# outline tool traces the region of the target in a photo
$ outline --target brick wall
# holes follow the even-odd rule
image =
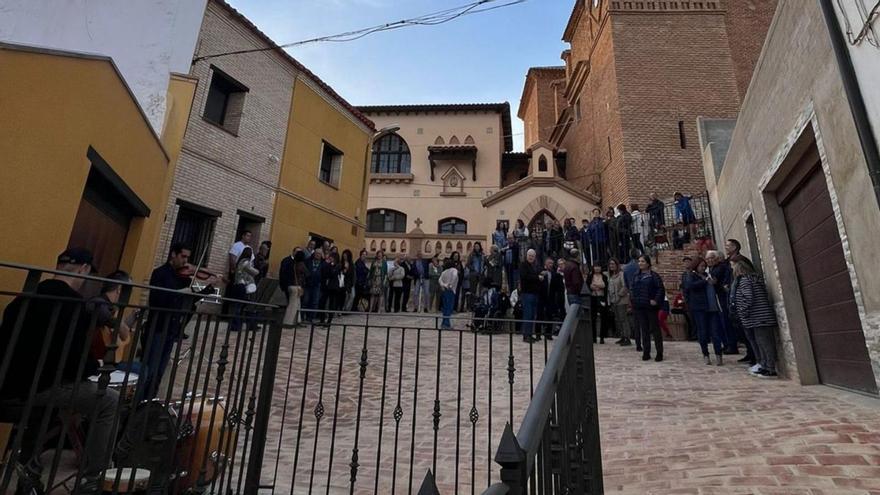
[[[727,2],[726,26],[730,43],[730,50],[736,74],[737,84],[741,98],[745,96],[757,61],[759,57],[779,0],[735,0]]]
[[[274,200],[288,119],[295,68],[276,53],[268,52],[220,57],[196,63],[190,71],[199,81],[169,202],[156,259],[157,264],[164,262],[169,248],[178,210],[176,203],[178,198],[223,212],[215,228],[208,268],[225,273],[226,253],[234,240],[238,220],[238,209],[266,218],[258,240],[268,239]],[[197,55],[214,54],[229,51],[267,46],[236,18],[213,2],[209,2],[199,36]],[[248,88],[244,103],[237,136],[202,119],[212,72],[212,64]]]
[[[557,118],[556,111],[556,103],[557,91],[554,82],[565,78],[565,68],[531,68],[527,76],[527,83],[530,89],[524,97],[521,109],[524,126],[524,148],[528,148],[538,142],[549,142]]]
[[[724,13],[683,13],[652,15],[637,13],[615,13],[612,17],[616,70],[624,138],[626,178],[624,187],[612,188],[603,185],[603,204],[626,202],[646,203],[651,191],[667,197],[675,190],[694,193],[705,189],[702,157],[697,134],[697,118],[735,118],[740,104],[734,65],[730,54]],[[682,149],[678,122],[683,122],[686,145]]]
[[[561,145],[567,152],[566,178],[576,187],[601,195],[603,200],[617,190],[626,188],[626,177],[624,173],[623,134],[620,118],[616,67],[614,62],[616,49],[612,40],[611,23],[605,23],[600,30],[593,33],[598,36],[592,56],[590,71],[582,88],[569,97],[571,104],[581,100],[581,119],[573,122]],[[580,48],[580,44],[594,44],[591,36],[575,36],[572,41],[573,53],[590,53]]]

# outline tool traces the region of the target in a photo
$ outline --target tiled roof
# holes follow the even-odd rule
[[[246,17],[224,0],[212,0],[219,6],[236,18],[264,42],[271,47],[276,48],[276,52],[283,57],[294,66],[300,72],[313,81],[355,117],[369,128],[374,131],[376,130],[375,124],[355,107],[348,102],[341,96],[330,86],[298,61],[281,48]]]
[[[501,103],[455,103],[421,104],[384,105],[362,106],[357,106],[359,110],[367,114],[390,113],[425,113],[448,112],[487,111],[491,111],[500,113],[502,117],[502,129],[505,147],[506,152],[512,150],[513,146],[510,107],[508,102]]]

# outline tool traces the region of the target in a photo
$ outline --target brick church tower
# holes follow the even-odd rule
[[[778,0],[577,0],[562,38],[571,48],[562,53],[563,67],[530,69],[518,115],[525,121],[526,147],[538,141],[547,141],[566,153],[566,179],[577,188],[600,195],[604,206],[625,202],[645,204],[651,191],[668,198],[675,190],[693,194],[706,190],[697,119],[735,119],[755,66]]]

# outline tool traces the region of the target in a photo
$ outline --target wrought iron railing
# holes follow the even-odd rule
[[[39,493],[63,489],[75,493],[96,489],[109,493],[144,491],[152,493],[210,492],[222,493],[242,491],[264,411],[258,386],[274,375],[281,329],[279,312],[275,306],[190,293],[180,294],[183,302],[180,309],[159,308],[130,302],[132,291],[175,292],[167,289],[0,262],[2,280],[24,280],[23,290],[0,285],[0,299],[4,307],[0,358],[0,494],[14,487],[21,493]],[[57,284],[119,284],[118,300],[104,307],[113,315],[111,323],[94,306],[68,290],[60,297]],[[131,327],[128,351],[120,351],[122,324]],[[40,281],[61,276],[51,291]],[[167,364],[160,366],[160,349],[167,352]],[[99,338],[107,349],[92,348]],[[221,314],[224,302],[231,310]]]
[[[536,404],[546,405],[545,363],[549,363],[570,396],[557,398],[548,428],[565,438],[587,428],[560,411],[583,407],[582,384],[593,381],[591,347],[582,342],[589,330],[575,330],[578,320],[570,313],[566,321],[530,322],[456,315],[451,330],[440,330],[440,315],[306,312],[315,321],[283,327],[281,307],[185,292],[182,309],[159,308],[131,302],[140,291],[172,293],[169,289],[0,263],[0,280],[25,279],[23,289],[0,285],[0,300],[18,311],[7,310],[2,321],[5,346],[0,349],[0,391],[13,381],[26,384],[0,399],[0,493],[17,486],[31,493],[66,486],[74,493],[82,491],[80,481],[92,478],[89,454],[106,457],[98,474],[104,492],[121,493],[136,485],[157,493],[291,493],[332,492],[413,493],[426,477],[443,493],[478,493],[500,480],[492,460],[506,425],[532,423]],[[116,283],[121,285],[110,328],[99,328],[98,314],[82,298],[52,296],[38,289],[41,280],[57,276],[79,278],[93,284]],[[113,398],[106,444],[95,450],[96,414],[74,395],[96,408]],[[97,372],[87,365],[95,356],[91,344],[103,329],[110,335]],[[523,325],[534,325],[537,334],[561,333],[557,339],[525,343],[519,333]],[[117,360],[123,321],[131,326],[133,346]],[[153,359],[156,342],[167,343],[171,355],[164,367]],[[37,330],[44,342],[57,341],[59,346],[28,347],[26,333]],[[163,371],[161,379],[152,376],[150,365]],[[331,326],[320,323],[320,317],[335,317]],[[72,372],[66,371],[66,361],[76,362]],[[38,349],[28,356],[22,349]]]
[[[593,349],[590,323],[587,312],[576,305],[569,307],[567,316],[518,429],[514,435],[513,422],[508,422],[500,439],[494,459],[500,466],[500,481],[481,493],[485,495],[553,494],[558,493],[585,494],[603,494],[603,484]],[[430,478],[425,481],[425,494],[442,493],[435,491]]]

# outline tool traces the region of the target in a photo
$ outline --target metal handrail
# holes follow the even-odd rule
[[[527,471],[531,471],[537,451],[540,445],[543,431],[549,413],[556,394],[558,384],[562,374],[573,343],[575,331],[579,317],[580,305],[574,304],[570,306],[559,335],[558,342],[554,345],[516,436],[521,448],[526,452],[527,463]]]

